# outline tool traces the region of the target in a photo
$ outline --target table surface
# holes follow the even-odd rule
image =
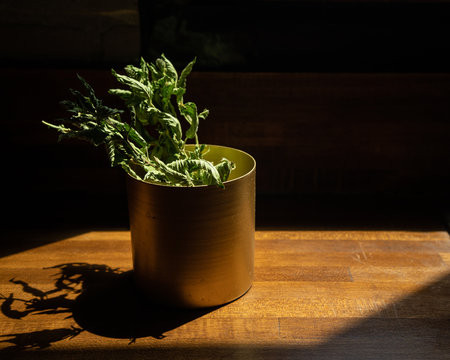
[[[36,232],[25,245],[4,253],[0,260],[0,358],[5,359],[96,359],[100,358],[123,359],[410,359],[450,359],[450,238],[444,228],[419,230],[257,230],[256,235],[255,264],[255,281],[249,292],[234,302],[217,308],[197,310],[174,310],[151,304],[136,293],[132,283],[130,233],[126,230],[54,232],[49,236]]]

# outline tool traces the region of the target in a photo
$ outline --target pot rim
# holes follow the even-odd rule
[[[204,144],[206,148],[208,147],[212,147],[220,149],[220,148],[232,150],[243,154],[251,159],[253,165],[251,169],[244,174],[238,177],[223,182],[224,185],[237,181],[247,176],[256,170],[256,161],[253,156],[246,152],[242,150],[232,147],[222,145],[208,144]],[[136,181],[146,184],[170,188],[200,188],[215,187],[215,185],[200,185],[188,186],[184,185],[176,186],[162,183],[154,181],[146,181],[138,179],[130,174],[126,173],[130,178]],[[195,148],[195,144],[185,144],[185,147]]]

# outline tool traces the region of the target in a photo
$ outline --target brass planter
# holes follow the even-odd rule
[[[152,299],[165,304],[182,307],[206,307],[220,305],[231,301],[241,296],[251,287],[253,276],[255,220],[255,160],[248,154],[239,150],[227,147],[211,145],[209,153],[204,157],[217,163],[223,156],[234,162],[236,167],[223,189],[213,186],[175,187],[143,182],[128,176],[127,185],[134,272],[135,280],[138,287]]]

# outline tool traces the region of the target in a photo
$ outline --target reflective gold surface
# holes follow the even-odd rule
[[[236,299],[243,294],[251,287],[253,275],[255,218],[255,160],[244,152],[231,148],[219,146],[209,146],[210,150],[205,158],[216,162],[225,157],[234,162],[236,167],[223,189],[214,186],[176,187],[146,183],[128,176],[127,185],[134,270],[136,283],[151,299],[171,305],[186,307],[202,307],[220,305]]]

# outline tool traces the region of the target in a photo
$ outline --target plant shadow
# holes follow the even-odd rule
[[[165,337],[165,333],[206,314],[219,307],[214,307],[198,309],[178,309],[153,302],[135,287],[132,271],[124,271],[104,265],[81,263],[68,263],[50,267],[58,270],[52,290],[44,291],[34,287],[25,281],[12,278],[10,282],[16,284],[22,293],[32,296],[27,299],[18,298],[12,293],[7,296],[0,294],[2,301],[0,309],[4,316],[13,319],[23,319],[30,315],[40,315],[67,314],[67,318],[73,318],[77,326],[65,328],[24,333],[10,334],[1,335],[1,342],[6,342],[12,345],[9,349],[45,348],[58,341],[74,337],[85,331],[104,337],[128,339],[131,343],[142,337],[152,337],[156,339],[161,339]]]

